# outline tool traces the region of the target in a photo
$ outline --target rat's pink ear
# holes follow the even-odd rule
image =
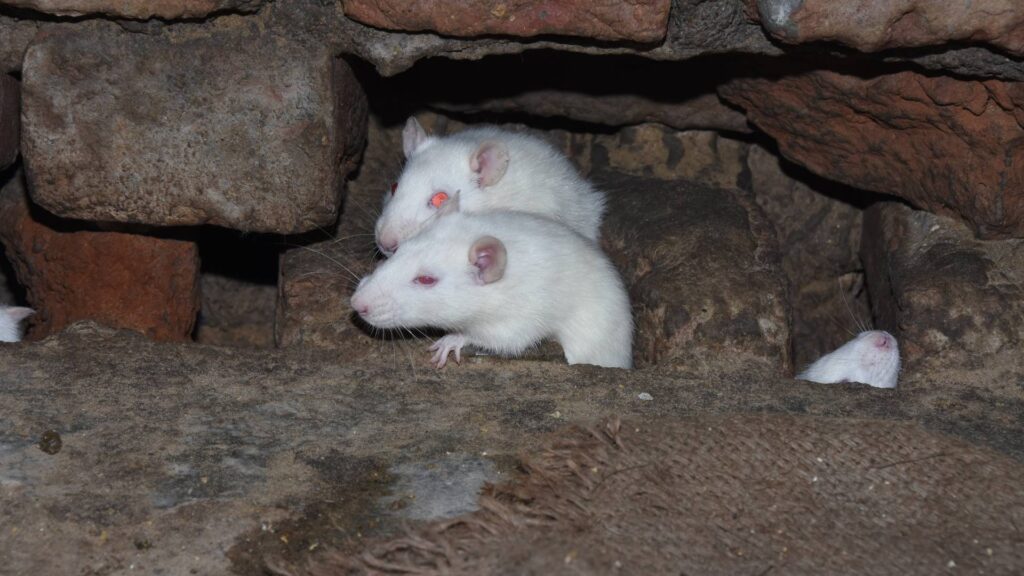
[[[470,169],[479,175],[479,183],[481,187],[487,187],[496,184],[504,175],[508,167],[510,159],[507,147],[503,143],[495,141],[484,141],[477,149],[470,158]]]
[[[415,117],[410,116],[407,121],[402,133],[404,154],[407,159],[411,157],[415,152],[421,148],[428,138],[428,136],[421,124],[417,121]]]
[[[0,309],[0,313],[7,315],[10,319],[16,323],[35,313],[34,309],[23,307],[9,307]]]
[[[507,255],[505,247],[501,241],[491,236],[484,236],[476,239],[469,252],[469,260],[477,269],[477,279],[482,284],[488,284],[500,280],[503,276],[507,260]]]

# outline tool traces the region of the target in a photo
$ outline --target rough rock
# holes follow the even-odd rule
[[[910,374],[897,392],[854,385],[820,386],[738,370],[730,356],[708,357],[720,371],[705,376],[665,369],[622,371],[555,363],[475,360],[446,371],[412,369],[383,360],[349,365],[330,349],[247,350],[152,342],[137,336],[79,324],[44,342],[0,346],[0,462],[0,523],[5,527],[0,549],[5,571],[14,574],[151,573],[190,574],[262,573],[264,553],[299,559],[351,537],[367,536],[403,525],[402,504],[391,505],[404,483],[403,463],[425,473],[467,461],[489,462],[504,474],[515,468],[514,454],[537,447],[543,435],[569,422],[586,424],[611,413],[646,421],[749,412],[855,417],[863,420],[909,420],[1024,460],[1024,422],[1020,421],[1021,390],[1018,386],[990,387],[960,370]],[[879,465],[891,464],[906,446],[890,445],[877,455]],[[405,502],[436,501],[438,494],[425,490],[406,495]],[[737,512],[733,501],[721,506],[722,519]],[[907,476],[924,465],[898,465]],[[767,531],[743,535],[761,543]],[[641,391],[652,395],[652,402],[637,399]]]
[[[201,296],[200,314],[195,331],[196,342],[214,345],[265,348],[274,347],[274,328],[277,287],[273,284],[253,282],[247,279],[216,273],[202,273],[200,278]]]
[[[763,146],[751,145],[746,159],[750,188],[758,204],[774,228],[779,246],[786,247],[781,253],[781,269],[787,278],[793,319],[792,332],[794,367],[799,369],[848,341],[856,332],[872,325],[863,278],[863,269],[859,256],[862,222],[862,207],[848,203],[861,194],[820,178],[783,160]]]
[[[699,369],[718,357],[728,357],[739,365],[746,363],[762,365],[781,373],[791,370],[790,321],[785,280],[780,271],[773,232],[749,194],[738,190],[717,189],[695,183],[664,181],[601,172],[592,178],[601,189],[608,191],[608,210],[602,236],[604,247],[621,272],[631,298],[636,329],[634,352],[638,365],[683,365]]]
[[[110,326],[135,330],[157,340],[189,341],[199,307],[198,252],[193,242],[133,234],[82,229],[54,218],[28,203],[19,174],[9,181],[0,193],[0,239],[36,314],[32,316],[27,337],[37,339],[53,333],[78,320],[91,319]]]
[[[1024,6],[1016,0],[977,0],[970,2],[949,2],[945,0],[897,0],[893,1],[861,0],[838,2],[827,0],[747,0],[756,10],[761,22],[774,38],[789,43],[803,43],[817,41],[837,42],[867,52],[896,48],[935,46],[956,43],[986,43],[1012,54],[1024,55]]]
[[[115,26],[98,23],[71,32],[44,36],[27,51],[23,76],[23,146],[33,200],[56,215],[70,218],[161,225],[214,224],[239,230],[296,233],[331,224],[336,219],[342,181],[360,155],[365,136],[366,100],[348,65],[322,49],[256,30],[231,28],[220,34],[198,32],[172,40],[164,35],[125,33]]]
[[[0,73],[0,171],[12,164],[18,155],[20,135],[20,89],[19,82],[10,76]]]
[[[0,72],[5,74],[20,71],[25,50],[36,34],[41,24],[37,21],[33,20],[18,19],[0,14]]]
[[[740,78],[719,88],[722,96],[746,109],[749,120],[776,139],[782,155],[824,177],[865,190],[895,195],[929,211],[957,216],[970,223],[979,235],[990,238],[1024,236],[1024,157],[1024,84],[925,76],[907,71],[864,77],[826,70],[792,73],[778,78]]]
[[[708,131],[678,131],[654,124],[645,124],[621,129],[611,134],[573,134],[569,153],[584,173],[612,172],[662,180],[694,182],[717,188],[737,188],[745,176],[747,148],[745,143]],[[613,195],[624,192],[617,187],[606,190],[607,194]]]
[[[22,8],[59,16],[79,16],[100,14],[112,17],[144,20],[154,18],[169,20],[191,18],[201,18],[228,11],[249,12],[255,11],[263,4],[264,0],[121,0],[0,0],[0,6],[5,5],[17,8]]]
[[[464,37],[498,35],[529,37],[545,35],[576,36],[606,41],[659,42],[665,37],[671,0],[634,0],[630,2],[592,2],[576,0],[535,0],[506,2],[476,1],[455,3],[432,0],[410,2],[399,0],[374,1],[364,0],[341,0],[347,17],[378,28],[416,32],[431,31],[444,35]]]
[[[330,45],[335,54],[354,54],[373,65],[382,75],[391,76],[411,68],[415,63],[437,57],[462,61],[477,61],[487,56],[519,54],[540,51],[556,51],[588,55],[624,55],[641,56],[635,61],[685,61],[704,55],[740,54],[736,63],[744,70],[749,69],[749,54],[782,55],[782,47],[771,41],[760,23],[749,15],[745,0],[678,0],[669,14],[668,32],[665,41],[658,46],[605,43],[594,45],[569,40],[499,37],[469,39],[448,37],[427,33],[390,32],[364,25],[345,17],[340,2],[323,2],[319,0],[280,0],[264,5],[258,13],[240,17],[224,15],[205,23],[165,27],[170,36],[193,36],[196,30],[224,30],[226,21],[240,28],[251,26],[292,38],[303,38],[316,45]],[[879,55],[880,59],[900,63],[913,62],[929,68],[974,77],[1024,81],[1024,64],[985,46],[947,47],[937,52]],[[25,20],[0,14],[0,64],[6,72],[19,70],[25,48],[37,31],[72,29],[83,24],[54,21]],[[160,20],[143,22],[121,21],[121,26],[148,34],[163,28]],[[667,77],[672,71],[661,70],[656,77]],[[621,70],[630,70],[627,63]]]
[[[1019,361],[1024,355],[1024,240],[981,241],[974,238],[969,228],[954,220],[915,210],[898,203],[882,203],[870,208],[865,215],[862,253],[876,317],[880,325],[898,336],[906,370],[913,370],[929,363],[945,366],[1000,369],[1005,366],[1000,360]]]
[[[706,53],[720,54],[736,51],[761,54],[780,54],[782,50],[770,42],[760,25],[745,16],[745,6],[736,0],[682,0],[670,13],[668,34],[664,42],[656,46],[626,42],[584,42],[572,37],[517,38],[508,36],[476,38],[459,38],[423,32],[413,33],[386,31],[362,24],[345,16],[341,2],[324,2],[320,0],[279,0],[268,4],[257,14],[248,18],[250,22],[292,37],[304,37],[315,43],[330,44],[336,53],[353,54],[370,63],[384,76],[392,76],[409,69],[417,62],[435,57],[474,62],[489,55],[516,54],[538,50],[554,50],[584,54],[632,54],[658,60],[684,60]],[[450,11],[457,3],[450,3],[446,7]]]

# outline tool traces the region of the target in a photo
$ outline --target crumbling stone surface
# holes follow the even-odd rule
[[[815,41],[838,42],[865,52],[872,52],[886,49],[942,45],[960,42],[985,43],[1015,55],[1024,55],[1024,5],[1014,0],[978,0],[971,2],[950,2],[943,0],[897,0],[893,1],[861,0],[838,2],[827,0],[747,0],[751,6],[756,6],[756,13],[768,32],[776,39],[789,43],[803,43]]]
[[[0,171],[12,164],[18,155],[20,135],[20,89],[18,81],[7,75],[0,73]]]
[[[110,0],[0,0],[0,6],[5,5],[17,8],[23,8],[58,16],[79,16],[101,14],[106,16],[144,20],[152,18],[168,19],[201,18],[212,14],[230,11],[247,12],[255,11],[263,4],[264,0]]]
[[[636,329],[634,353],[639,365],[668,364],[700,368],[718,357],[728,357],[738,364],[756,363],[782,373],[790,371],[790,322],[785,279],[781,274],[773,231],[748,193],[737,190],[717,189],[693,183],[666,181],[603,173],[593,177],[599,188],[610,191],[602,243],[620,270],[630,292]]]
[[[197,30],[222,32],[231,27],[246,28],[250,25],[291,38],[303,38],[315,45],[330,45],[335,54],[354,54],[371,63],[382,75],[391,76],[407,70],[420,61],[435,57],[469,61],[500,54],[516,54],[537,50],[551,50],[596,55],[628,54],[658,61],[682,61],[709,54],[739,54],[749,70],[749,54],[782,55],[783,48],[773,41],[757,19],[757,9],[746,0],[676,0],[670,12],[665,40],[656,46],[608,43],[590,44],[547,37],[523,40],[510,37],[458,38],[429,33],[409,33],[380,30],[346,18],[341,2],[322,2],[318,0],[278,0],[263,5],[259,12],[236,19],[233,15],[221,15],[207,23],[189,23],[167,27],[167,34],[190,36]],[[886,54],[878,58],[900,63],[913,62],[931,69],[980,78],[996,78],[1019,81],[1024,80],[1024,65],[985,45],[944,47],[940,50],[906,54]],[[37,31],[75,29],[83,24],[24,19],[0,14],[0,65],[8,72],[21,69],[21,56]],[[163,29],[159,20],[151,20],[140,26],[130,22],[120,22],[127,28],[147,33]]]
[[[201,298],[200,314],[195,333],[195,340],[205,344],[265,348],[274,347],[274,326],[277,289],[275,285],[248,281],[245,279],[217,273],[202,273],[200,278]]]
[[[5,74],[20,71],[25,50],[36,34],[40,26],[38,21],[13,18],[5,15],[0,14],[0,72]]]
[[[479,0],[455,3],[430,0],[411,2],[400,0],[371,1],[365,0],[342,0],[346,16],[377,28],[408,31],[432,31],[442,35],[464,37],[495,35],[530,37],[542,35],[575,36],[606,41],[627,41],[649,43],[661,41],[665,36],[670,4],[670,0],[634,0],[630,2],[592,2],[584,0],[534,0],[499,3]]]
[[[840,346],[863,328],[872,326],[859,253],[861,241],[862,208],[848,203],[850,196],[856,197],[861,192],[848,190],[813,175],[783,160],[764,147],[756,144],[750,146],[746,159],[749,175],[749,186],[758,204],[774,228],[781,251],[781,269],[788,281],[792,317],[794,368],[799,369]]]
[[[1024,240],[982,241],[975,239],[969,228],[954,220],[891,202],[874,206],[867,211],[864,222],[863,255],[874,311],[880,325],[897,335],[906,369],[912,370],[931,363],[941,366],[1002,367],[1001,359],[1018,360],[1024,358]]]
[[[545,434],[569,422],[586,424],[613,413],[647,423],[659,418],[683,420],[702,415],[757,413],[857,417],[868,426],[877,419],[911,421],[1024,460],[1020,372],[994,386],[961,369],[907,373],[897,392],[854,385],[824,386],[777,378],[758,370],[744,370],[728,355],[708,355],[709,370],[656,369],[625,371],[557,363],[473,359],[449,370],[438,371],[373,360],[350,364],[331,349],[250,350],[162,343],[81,323],[44,342],[0,345],[0,405],[4,406],[0,431],[0,522],[6,529],[0,545],[5,570],[14,574],[66,574],[123,572],[187,574],[261,573],[264,553],[300,559],[329,545],[403,526],[405,519],[392,491],[406,484],[403,469],[445,469],[450,460],[489,463],[505,475],[515,467],[514,454],[538,446]],[[435,501],[445,495],[419,489],[405,500]],[[878,465],[900,461],[880,451]],[[732,516],[732,504],[721,509],[723,517]]]
[[[693,182],[717,188],[733,188],[740,185],[747,169],[746,164],[747,144],[709,131],[677,131],[655,124],[643,124],[622,129],[610,134],[574,134],[568,152],[585,173],[613,172],[661,180]],[[604,192],[609,195],[631,192],[614,185]]]
[[[23,86],[23,147],[33,200],[60,217],[159,225],[215,224],[245,231],[296,233],[331,224],[337,216],[342,180],[358,159],[365,137],[366,100],[348,65],[323,50],[268,33],[230,29],[222,34],[197,34],[172,40],[164,35],[126,33],[116,26],[99,23],[67,33],[48,35],[32,45],[26,56]]]
[[[722,96],[744,108],[752,122],[777,140],[782,155],[826,178],[866,190],[899,196],[922,208],[964,219],[984,238],[1024,236],[1024,170],[1024,140],[1020,138],[1024,121],[1024,84],[991,81],[979,82],[939,76],[926,76],[910,71],[887,73],[868,78],[826,70],[798,72],[778,78],[740,78],[719,88]]]
[[[89,319],[114,327],[131,329],[157,340],[189,341],[199,307],[198,252],[193,242],[133,234],[75,228],[29,205],[19,174],[6,183],[0,195],[0,240],[32,307],[36,310],[29,323],[28,338],[37,339],[59,331],[72,322]]]

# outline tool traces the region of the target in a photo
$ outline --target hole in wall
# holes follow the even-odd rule
[[[822,342],[834,348],[871,320],[858,252],[860,212],[881,196],[835,184],[781,158],[772,140],[751,130],[740,112],[719,102],[697,119],[674,105],[713,96],[717,85],[751,67],[750,61],[724,57],[707,57],[679,63],[663,63],[630,56],[593,56],[541,51],[511,56],[493,56],[470,62],[428,58],[396,77],[382,77],[359,61],[353,65],[367,93],[371,112],[369,142],[361,166],[351,177],[333,246],[318,242],[308,246],[323,254],[288,255],[294,261],[282,271],[285,285],[292,271],[311,275],[314,260],[341,262],[348,280],[332,284],[344,294],[332,302],[346,311],[337,321],[355,325],[346,302],[356,279],[373,268],[372,232],[384,192],[402,170],[401,127],[410,115],[416,115],[430,132],[448,134],[473,124],[488,123],[541,135],[567,156],[583,173],[598,180],[608,170],[661,181],[691,181],[719,189],[741,189],[751,192],[775,230],[787,221],[796,186],[817,197],[836,223],[845,219],[846,262],[823,261],[798,271],[801,261],[778,263],[791,309],[793,343],[788,353],[795,367],[825,352]],[[657,330],[662,336],[647,339],[653,349],[637,351],[639,363],[648,365],[671,359],[672,334],[686,331],[680,327],[736,304],[721,301],[672,312],[672,301],[650,306],[639,330]],[[770,334],[778,328],[773,320],[754,313],[720,325],[718,335],[706,332],[689,338],[733,342],[744,337],[735,326],[750,326],[750,333]],[[776,211],[767,209],[748,158],[756,146],[775,160]],[[781,255],[813,257],[820,252],[821,229],[816,235],[774,230]],[[630,270],[632,297],[641,299],[666,292],[643,285],[645,270]],[[331,347],[330,338],[366,339],[368,330],[357,326],[350,334],[335,327],[323,332],[322,343]],[[643,265],[655,270],[663,264],[654,257]],[[542,357],[560,357],[560,352],[545,348]],[[686,82],[666,82],[666,78],[687,78]],[[800,217],[810,220],[816,215],[807,213]]]
[[[277,296],[278,262],[280,255],[290,244],[287,239],[277,235],[261,234],[246,234],[207,225],[199,230],[196,240],[199,248],[201,305],[193,336],[197,342],[207,344],[263,348],[274,347],[273,327]]]

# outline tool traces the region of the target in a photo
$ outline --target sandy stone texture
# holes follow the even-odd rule
[[[685,181],[667,181],[609,173],[597,173],[592,177],[599,187],[608,192],[609,206],[601,242],[620,270],[630,293],[636,327],[634,354],[640,365],[662,364],[683,365],[696,369],[712,364],[717,357],[728,357],[738,364],[758,363],[785,374],[791,369],[790,319],[786,281],[780,270],[774,232],[749,193],[735,189],[720,189]]]
[[[665,37],[671,1],[667,0],[633,0],[629,2],[564,0],[519,0],[496,2],[475,0],[468,2],[441,2],[434,0],[421,0],[410,2],[399,0],[372,1],[364,0],[342,0],[346,16],[377,28],[408,31],[432,31],[442,35],[465,37],[495,35],[529,37],[545,35],[574,36],[606,41],[659,42]]]
[[[858,0],[843,2],[824,0],[747,0],[756,10],[761,22],[773,37],[788,43],[803,43],[817,41],[839,42],[865,52],[897,48],[943,45],[958,42],[988,44],[1015,55],[1024,55],[1024,5],[1014,0],[978,0],[970,2],[950,2],[942,0]]]
[[[1024,239],[984,241],[976,239],[969,228],[955,220],[912,209],[897,202],[876,204],[865,213],[862,254],[872,295],[872,304],[880,325],[897,335],[906,367],[911,370],[923,365],[979,367],[1004,365],[1003,360],[1020,362],[1024,357]]]
[[[45,35],[28,49],[23,74],[23,149],[33,200],[56,215],[69,218],[160,225],[213,224],[245,231],[297,233],[332,224],[336,218],[343,178],[357,163],[365,138],[366,100],[349,66],[325,50],[276,35],[235,29],[172,39],[162,34],[123,33],[117,26],[97,24],[59,34]]]
[[[1024,142],[1021,138],[1024,115],[1024,84],[991,80],[985,82],[938,76],[927,76],[910,71],[890,72],[868,77],[827,70],[790,69],[780,78],[739,78],[719,88],[722,96],[744,108],[751,122],[777,140],[782,155],[823,177],[865,190],[895,195],[927,210],[957,217],[969,223],[979,235],[989,238],[1024,236]]]
[[[124,0],[117,1],[111,0],[0,0],[0,4],[18,8],[28,9],[57,16],[79,16],[100,14],[111,17],[141,19],[159,18],[169,20],[187,18],[202,18],[212,14],[231,11],[242,12],[251,12],[257,10],[265,0]]]

